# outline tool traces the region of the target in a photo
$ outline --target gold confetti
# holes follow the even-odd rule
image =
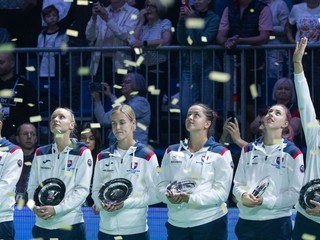
[[[137,66],[140,66],[144,60],[144,57],[140,55],[137,60],[136,62]]]
[[[1,44],[0,47],[0,53],[4,53],[13,52],[15,47],[16,46],[12,43],[4,43],[6,44]]]
[[[23,165],[27,166],[31,166],[32,164],[32,162],[28,161],[23,163],[25,164]]]
[[[36,105],[32,103],[30,103],[26,104],[30,107],[34,107]]]
[[[126,100],[125,96],[122,95],[122,96],[115,100],[114,104],[113,105],[115,104],[116,106],[122,103]]]
[[[18,40],[17,38],[13,38],[12,37],[11,42],[14,42]]]
[[[135,54],[138,55],[142,54],[143,50],[142,52],[142,48],[134,48]]]
[[[0,151],[3,152],[9,151],[9,147],[0,147]]]
[[[90,128],[101,128],[101,127],[100,123],[90,123]]]
[[[159,167],[157,167],[156,169],[155,167],[155,172],[158,173],[159,173],[163,170]]]
[[[319,121],[318,120],[314,120],[316,121],[309,122],[306,124],[307,128],[314,128],[318,126],[319,125]]]
[[[33,66],[28,66],[24,68],[26,69],[26,70],[31,72],[36,71],[36,68]]]
[[[155,90],[155,86],[153,85],[149,85],[148,87],[148,91],[151,92]]]
[[[273,40],[276,39],[276,36],[271,36],[273,35],[269,36],[269,40]]]
[[[74,37],[78,37],[79,32],[75,30],[69,29],[66,30],[66,35]]]
[[[29,119],[31,123],[40,122],[42,121],[42,119],[41,115],[36,115],[38,116],[31,116]]]
[[[213,72],[210,72],[208,77],[210,78],[208,79],[219,82],[224,83],[228,82],[230,80],[231,76],[229,73],[215,71],[211,71]]]
[[[160,95],[161,90],[159,89],[154,89],[151,93],[151,95]]]
[[[171,32],[174,33],[175,32],[175,28],[173,27],[171,27]]]
[[[188,18],[186,21],[185,26],[186,24],[186,28],[193,29],[203,29],[205,25],[205,21],[201,18]]]
[[[193,44],[193,41],[189,35],[187,38],[187,41],[190,46],[191,45]]]
[[[316,236],[310,234],[304,233],[301,237],[302,240],[316,240]]]
[[[18,199],[17,204],[17,209],[20,210],[22,209],[25,203],[25,200],[23,198],[19,198],[21,199]]]
[[[179,101],[179,99],[177,98],[173,98],[171,101],[172,106],[173,105],[176,105]]]
[[[77,73],[79,76],[86,76],[90,74],[90,68],[87,66],[83,67],[79,67]]]
[[[201,36],[201,42],[207,42],[207,37],[203,36]]]
[[[135,20],[139,18],[138,17],[136,14],[132,14],[131,16],[131,20]]]
[[[118,68],[117,71],[118,74],[126,75],[128,72],[128,70],[126,69],[122,69]]]
[[[257,97],[258,95],[257,88],[256,90],[256,85],[254,84],[252,84],[249,86],[251,95],[253,99]]]
[[[125,60],[123,61],[126,67],[132,66],[133,67],[137,67],[137,63],[133,61]]]
[[[122,236],[116,236],[115,235],[114,240],[123,240]]]
[[[66,225],[62,226],[58,229],[69,231],[71,231],[73,227],[71,226],[73,225]]]
[[[170,110],[170,113],[180,113],[180,109],[170,108],[169,112]]]
[[[19,103],[23,103],[23,98],[14,98],[14,102]]]
[[[77,0],[77,5],[81,6],[79,5],[86,6],[90,3],[89,2],[88,0]]]
[[[139,91],[134,91],[129,94],[132,96],[138,95]]]
[[[134,34],[134,30],[132,30],[128,32],[130,33],[128,34],[133,35]]]
[[[147,129],[147,126],[139,122],[137,122],[137,127],[138,127],[144,131],[148,130]]]
[[[1,90],[0,93],[0,97],[5,98],[10,98],[14,95],[14,91],[11,89],[3,89],[5,90]]]
[[[122,87],[122,86],[115,84],[113,86],[114,89],[121,89]]]
[[[221,204],[221,208],[223,212],[223,213],[227,213],[228,209],[227,211],[227,207],[225,203],[223,203]]]
[[[31,199],[29,199],[27,203],[28,204],[26,204],[29,209],[33,210],[33,209],[35,205],[35,201]]]

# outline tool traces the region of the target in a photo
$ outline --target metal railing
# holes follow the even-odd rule
[[[184,53],[188,52],[191,64],[189,70],[192,74],[194,64],[200,64],[201,68],[198,81],[207,81],[206,77],[200,74],[208,67],[207,63],[210,62],[211,67],[214,71],[230,73],[231,79],[225,83],[213,80],[212,106],[224,120],[228,110],[234,109],[241,124],[241,135],[245,138],[247,130],[247,102],[246,97],[248,93],[248,83],[254,83],[257,87],[261,97],[252,99],[254,115],[256,115],[260,104],[269,104],[272,88],[270,78],[292,77],[292,57],[294,45],[288,44],[284,45],[240,46],[233,52],[228,52],[219,46],[195,47],[169,46],[152,49],[144,50],[145,53],[152,50],[156,59],[159,53],[165,54],[167,59],[166,63],[157,64],[151,68],[143,64],[131,70],[148,72],[145,76],[148,85],[153,84],[158,88],[165,86],[161,81],[165,81],[166,94],[153,95],[149,92],[147,97],[151,105],[152,121],[150,127],[150,145],[166,146],[173,143],[186,136],[178,105],[171,104],[172,97],[178,93],[181,83],[184,58]],[[136,61],[139,56],[129,47],[71,47],[63,50],[56,48],[49,49],[31,48],[19,48],[15,49],[17,71],[34,83],[39,101],[40,113],[43,120],[39,125],[40,145],[52,141],[48,125],[49,116],[54,106],[65,106],[71,108],[75,113],[78,124],[89,121],[94,123],[93,104],[88,86],[89,82],[94,81],[94,77],[89,74],[78,74],[79,68],[89,66],[91,52],[112,53],[119,51],[125,52]],[[318,57],[319,46],[310,46],[307,68],[311,70],[309,79],[312,98],[316,98],[318,85],[317,81],[319,64]],[[39,74],[41,53],[50,52],[55,53],[58,65],[56,77],[41,78]],[[276,58],[273,63],[268,57],[271,52],[276,53],[281,52],[285,55],[279,62]],[[113,85],[118,84],[115,72],[112,72],[113,79],[104,79]],[[275,73],[275,66],[283,68],[279,73]],[[121,95],[117,89],[113,89],[117,97]],[[25,70],[31,66],[35,67],[35,71]],[[107,138],[102,130],[103,140]],[[248,61],[249,53],[253,61]],[[200,98],[204,99],[204,95],[200,93]],[[196,51],[199,58],[194,58]],[[222,129],[218,129],[217,136],[218,136]],[[103,71],[111,71],[102,67]],[[261,67],[261,72],[256,70]],[[252,76],[248,79],[248,73]],[[259,65],[260,61],[263,65]]]

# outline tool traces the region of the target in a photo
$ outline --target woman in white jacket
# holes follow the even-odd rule
[[[157,181],[157,176],[158,162],[155,153],[133,138],[133,133],[136,128],[136,120],[134,111],[129,105],[123,104],[115,107],[112,111],[110,117],[111,118],[112,130],[117,140],[115,144],[98,154],[93,182],[92,197],[95,203],[96,208],[100,209],[100,226],[98,236],[98,240],[114,240],[118,235],[124,240],[149,240],[147,220],[147,215],[148,205],[158,203],[155,190]],[[116,188],[117,182],[127,183],[127,191],[123,191],[124,195],[120,199],[112,198],[120,192]],[[103,200],[104,196],[108,196],[108,188],[105,186],[110,186],[110,196],[114,201]],[[126,198],[124,193],[130,193],[132,185],[132,193]]]
[[[264,135],[253,142],[243,147],[240,158],[238,167],[235,175],[233,192],[238,202],[238,206],[240,213],[235,232],[239,240],[254,240],[258,239],[271,240],[290,240],[292,233],[292,226],[291,221],[292,209],[298,199],[303,180],[304,172],[303,153],[291,142],[281,137],[283,133],[289,127],[290,116],[290,112],[284,105],[276,104],[271,107],[263,119],[263,128]]]
[[[65,187],[65,193],[63,198],[62,191],[56,190],[48,190],[49,185],[45,185],[42,190],[44,197],[47,195],[47,201],[42,201],[41,197],[39,202],[44,204],[35,203],[33,210],[36,215],[36,223],[32,230],[33,237],[44,239],[56,238],[62,240],[77,239],[81,240],[86,239],[85,229],[83,215],[81,207],[89,193],[93,162],[91,152],[84,144],[71,138],[71,135],[75,126],[75,121],[74,116],[70,109],[64,108],[58,108],[51,114],[50,129],[54,136],[54,143],[38,148],[35,154],[31,169],[28,187],[28,193],[29,199],[38,199],[41,191],[36,195],[38,186],[50,178],[54,178],[62,181]],[[60,196],[63,200],[60,202],[54,200],[53,196]]]
[[[185,122],[186,128],[190,134],[190,138],[168,147],[163,158],[160,173],[160,182],[158,186],[159,196],[163,202],[167,204],[168,210],[168,221],[166,225],[168,236],[168,240],[196,240],[200,239],[223,240],[227,240],[227,210],[226,203],[232,183],[233,165],[231,154],[229,150],[218,143],[211,136],[211,131],[215,123],[216,115],[209,107],[203,104],[194,104],[188,109],[186,121]]]
[[[313,180],[320,180],[320,174],[319,148],[320,144],[320,128],[319,123],[316,117],[314,106],[311,99],[308,85],[303,71],[302,60],[307,44],[307,38],[302,38],[299,43],[297,43],[293,58],[294,70],[294,77],[297,96],[301,119],[307,145],[306,166],[306,171],[304,181],[303,183],[306,184]],[[302,239],[304,234],[313,235],[316,239],[320,239],[320,202],[311,200],[313,207],[304,209],[299,203],[295,206],[298,211],[293,232],[293,239],[298,240]],[[315,62],[314,64],[319,64]]]

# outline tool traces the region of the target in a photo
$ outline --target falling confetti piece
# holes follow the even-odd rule
[[[203,29],[205,25],[205,21],[201,18],[188,18],[186,21],[185,26],[186,24],[186,28],[193,29]]]
[[[224,83],[229,81],[231,77],[229,73],[215,71],[211,71],[213,72],[210,72],[208,77],[210,78],[208,79],[215,81]]]
[[[30,107],[34,107],[36,105],[32,103],[30,103],[26,104]]]
[[[12,43],[7,43],[5,44],[1,44],[0,47],[0,52],[4,53],[13,52],[15,47],[16,46]]]
[[[57,133],[53,136],[58,139],[59,138],[63,138],[64,135],[61,133]]]
[[[90,123],[90,128],[101,128],[101,127],[100,123]]]
[[[122,236],[116,236],[115,235],[114,240],[123,240]]]
[[[201,38],[201,42],[207,42],[207,37],[203,36]]]
[[[58,229],[69,231],[71,231],[73,227],[71,226],[73,225],[66,225],[62,226]]]
[[[132,14],[131,16],[131,20],[135,20],[139,18],[138,17],[136,14]]]
[[[250,9],[250,11],[252,14],[255,10],[254,9]]]
[[[9,150],[9,147],[0,147],[0,151],[3,152],[5,152]]]
[[[89,1],[87,0],[77,0],[77,5],[82,6],[80,5],[85,6],[89,5]]]
[[[136,62],[127,60],[125,60],[123,61],[126,67],[132,66],[133,67],[137,67],[137,66]]]
[[[114,105],[118,105],[122,103],[126,100],[125,96],[122,95],[122,96],[115,100],[114,104],[112,105],[116,104]]]
[[[142,54],[143,50],[142,52],[142,48],[134,48],[135,54],[138,55]]]
[[[66,30],[66,35],[74,37],[78,37],[79,32],[75,30],[69,29]]]
[[[32,164],[32,162],[28,161],[23,163],[25,164],[23,165],[27,166],[31,166]]]
[[[139,94],[139,91],[134,91],[129,94],[132,96],[134,96]]]
[[[180,113],[180,109],[170,108],[169,112],[170,110],[170,113]]]
[[[175,28],[173,27],[171,27],[171,32],[174,33],[175,32]]]
[[[316,236],[310,234],[304,233],[301,237],[302,240],[316,240]]]
[[[137,66],[140,66],[144,60],[144,57],[143,56],[139,56],[136,62]]]
[[[273,40],[277,38],[276,37],[271,35],[270,37],[269,35],[269,40]]]
[[[114,89],[122,89],[122,86],[115,84],[113,86]]]
[[[5,98],[10,98],[14,95],[14,91],[10,89],[3,89],[5,90],[1,90],[0,93],[0,97]]]
[[[253,99],[257,97],[258,95],[257,89],[255,84],[252,84],[249,86],[251,95]]]
[[[19,103],[23,103],[23,98],[14,98],[14,102]]]
[[[173,98],[171,101],[172,106],[173,105],[176,105],[179,101],[179,99],[177,98]]]
[[[117,71],[118,74],[126,75],[128,72],[128,70],[126,69],[122,69],[118,68]]]
[[[137,127],[138,127],[144,131],[148,130],[147,129],[147,126],[139,122],[137,122]]]
[[[31,116],[29,119],[31,123],[40,122],[42,121],[42,119],[41,115],[36,115],[38,116]]]
[[[187,38],[187,41],[190,46],[191,45],[193,44],[193,41],[189,35]]]
[[[87,66],[83,67],[79,67],[77,73],[79,76],[86,76],[90,74],[90,68]]]
[[[31,72],[36,71],[36,68],[33,66],[28,66],[24,68],[26,69],[26,70]]]

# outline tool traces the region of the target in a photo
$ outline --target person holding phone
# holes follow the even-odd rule
[[[112,130],[117,140],[115,144],[102,151],[98,154],[93,183],[93,191],[92,196],[96,206],[100,211],[100,224],[98,236],[98,240],[111,240],[115,239],[132,240],[149,240],[147,220],[147,213],[148,205],[155,204],[159,202],[156,195],[156,186],[158,179],[158,161],[155,153],[134,138],[134,133],[137,122],[134,111],[127,103],[114,107],[110,114],[110,118],[112,125]],[[122,182],[127,182],[131,183],[132,191],[126,198],[118,199],[110,194],[113,201],[111,202],[104,198],[107,194],[102,194],[103,198],[101,200],[101,187],[108,185],[109,180],[113,181],[113,188],[116,188],[117,180]]]
[[[292,208],[297,201],[299,196],[299,192],[303,182],[304,172],[303,154],[293,143],[282,137],[283,132],[289,127],[290,119],[290,112],[284,105],[276,104],[271,107],[263,119],[263,136],[248,144],[243,147],[234,180],[233,193],[237,201],[237,205],[239,209],[239,219],[236,225],[235,232],[239,240],[254,240],[259,239],[272,240],[276,239],[291,240],[292,230],[291,216],[292,214]]]
[[[158,189],[159,197],[168,207],[168,221],[166,224],[168,240],[204,239],[221,240],[227,240],[227,209],[225,203],[228,197],[232,182],[233,166],[231,155],[229,150],[215,141],[211,136],[217,115],[213,110],[206,105],[201,104],[193,104],[188,110],[185,122],[186,129],[190,134],[190,138],[168,147],[162,160]]]
[[[320,128],[312,100],[310,94],[309,88],[304,73],[302,61],[308,41],[304,36],[299,43],[297,42],[293,57],[294,73],[294,82],[295,84],[299,108],[308,151],[306,157],[306,171],[304,181],[304,185],[315,179],[320,179],[320,169],[319,154],[318,154],[320,142],[319,135],[320,137]],[[293,234],[293,239],[298,240],[302,239],[304,234],[314,235],[315,239],[320,239],[320,202],[311,199],[310,202],[315,207],[303,209],[300,203],[297,203],[296,208],[298,212],[296,217]],[[315,101],[314,104],[318,104]],[[316,151],[316,153],[312,152]]]
[[[151,114],[151,110],[150,105],[146,97],[147,90],[145,78],[141,74],[135,73],[129,73],[123,76],[121,86],[121,91],[124,97],[124,102],[134,109],[136,115],[138,127],[134,132],[134,138],[142,143],[146,145],[148,144],[149,133],[149,129]],[[111,109],[105,113],[104,107],[101,101],[101,97],[99,91],[93,91],[98,89],[94,89],[90,91],[94,102],[94,113],[97,120],[100,124],[110,129],[111,128],[111,124],[110,115],[113,109]],[[102,93],[110,99],[113,104],[118,98],[112,93],[110,85],[106,83],[101,83],[103,89]],[[109,140],[109,145],[115,144],[115,138],[113,133],[109,130],[108,138]]]

